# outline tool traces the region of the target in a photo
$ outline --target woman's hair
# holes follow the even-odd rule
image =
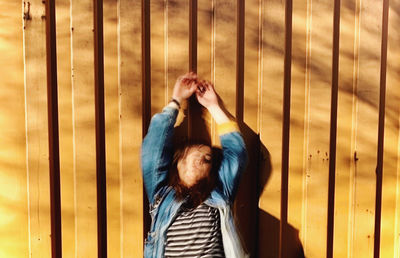
[[[197,140],[190,140],[192,141],[187,141],[180,144],[175,148],[172,162],[170,168],[169,173],[168,184],[173,187],[176,193],[176,197],[180,200],[182,200],[189,196],[187,206],[193,208],[197,207],[200,204],[207,199],[212,190],[216,187],[217,183],[217,174],[219,169],[221,158],[221,149],[213,147],[205,141]],[[200,146],[206,146],[210,147],[212,151],[211,156],[212,156],[211,169],[208,177],[200,180],[194,185],[191,187],[186,187],[181,181],[178,172],[177,165],[180,160],[185,158],[190,148],[202,147]]]

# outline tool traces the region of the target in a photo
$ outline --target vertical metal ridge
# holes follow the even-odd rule
[[[46,55],[47,77],[47,91],[48,113],[48,134],[49,140],[50,192],[51,225],[51,240],[52,258],[58,258],[62,257],[61,223],[60,175],[59,139],[58,103],[58,99],[57,64],[56,37],[55,0],[49,0],[45,2],[46,24]]]
[[[197,72],[197,39],[198,35],[197,26],[197,14],[198,4],[197,0],[190,0],[189,3],[189,71]]]
[[[292,47],[292,18],[293,4],[292,0],[286,0],[285,9],[285,42],[284,65],[284,84],[283,115],[282,140],[282,164],[281,187],[281,208],[280,210],[281,214],[279,244],[279,258],[286,257],[287,248],[284,242],[286,238],[288,203],[288,191],[289,157],[289,148],[290,126],[290,113],[291,91],[291,69]]]
[[[216,46],[215,48],[216,40],[216,0],[211,0],[211,52],[211,81],[214,85],[216,81],[216,63],[215,52]],[[214,119],[211,119],[211,142],[214,143],[216,142],[216,124]]]
[[[168,0],[164,0],[163,5],[164,27],[163,25],[164,30],[163,37],[164,57],[163,55],[164,67],[164,106],[168,104],[169,98],[168,88],[169,66],[169,23],[168,19],[169,19],[168,15],[169,11],[169,7]]]
[[[361,30],[362,0],[355,0],[354,17],[354,31],[353,52],[352,93],[352,109],[351,144],[350,162],[349,189],[349,197],[348,210],[349,208],[347,241],[348,245],[347,250],[347,256],[352,258],[354,255],[355,227],[356,201],[357,181],[356,179],[358,166],[356,149],[357,150],[359,138],[358,132],[359,124],[359,95],[358,91],[360,71],[360,42]]]
[[[380,79],[380,86],[379,109],[378,143],[377,155],[376,182],[376,193],[375,212],[374,253],[374,257],[377,258],[380,256],[380,247],[381,225],[382,194],[383,163],[384,145],[385,110],[386,81],[387,57],[388,31],[389,0],[384,0],[383,3],[382,28],[381,56]]]
[[[141,27],[142,41],[141,45],[142,53],[142,132],[143,138],[146,134],[150,123],[151,113],[151,62],[150,29],[150,0],[142,0],[141,20],[142,22]],[[143,196],[143,238],[145,239],[148,231],[150,227],[150,216],[148,210],[149,205],[146,193],[144,191]]]
[[[261,141],[262,133],[261,127],[262,123],[262,112],[263,100],[262,96],[263,78],[263,70],[264,64],[263,66],[264,58],[263,54],[264,52],[264,46],[263,39],[264,41],[263,26],[263,20],[264,16],[263,12],[264,8],[263,4],[263,0],[259,0],[258,5],[258,13],[259,17],[258,22],[258,40],[257,59],[258,75],[257,96],[258,94],[257,101],[257,132]]]
[[[257,148],[258,152],[257,163],[256,168],[258,169],[258,173],[262,173],[261,172],[262,160],[263,156],[261,151],[262,139],[262,132],[261,128],[262,122],[262,103],[263,98],[262,92],[263,88],[263,62],[264,58],[263,53],[264,53],[263,48],[264,45],[263,40],[263,21],[264,15],[263,10],[263,0],[258,0],[258,33],[257,56],[257,94],[257,131],[256,129],[257,137]],[[255,251],[254,256],[259,258],[260,254],[260,248],[262,245],[260,242],[260,215],[259,200],[261,196],[263,190],[261,184],[260,174],[259,175],[256,180],[257,184],[257,207],[258,211],[256,214],[256,236]]]
[[[106,164],[105,141],[105,122],[104,99],[104,50],[103,27],[103,0],[94,0],[94,59],[95,65],[94,69],[95,95],[95,112],[96,134],[96,165],[97,199],[97,211],[98,257],[103,258],[107,257],[107,211],[106,188]]]
[[[238,122],[243,122],[244,104],[244,60],[245,28],[245,0],[237,0],[237,46],[236,53],[237,51],[236,70],[236,118]]]
[[[189,71],[197,73],[197,53],[198,25],[198,4],[197,0],[190,0],[189,3]],[[192,132],[196,122],[194,118],[201,114],[201,106],[196,102],[194,95],[188,99],[188,117],[187,134],[188,138],[193,138]]]
[[[150,0],[142,0],[142,47],[141,45],[142,51],[142,102],[143,100],[142,115],[143,119],[142,128],[143,136],[146,135],[148,127],[150,123],[151,113],[151,74],[150,37]]]
[[[311,106],[311,77],[312,69],[311,65],[312,61],[312,46],[313,34],[312,27],[313,11],[313,0],[307,0],[306,9],[307,9],[306,18],[306,35],[305,78],[305,83],[304,88],[305,92],[304,107],[304,124],[303,128],[304,132],[303,137],[303,152],[302,177],[302,205],[301,228],[303,244],[307,250],[307,236],[308,223],[307,218],[309,213],[308,209],[309,199],[308,193],[309,189],[308,187],[307,172],[310,168],[310,164],[307,161],[307,156],[310,155],[310,136]]]
[[[335,184],[336,162],[337,127],[338,98],[339,57],[340,17],[340,10],[341,0],[335,0],[334,4],[333,27],[333,39],[332,62],[332,77],[331,100],[330,134],[329,159],[329,175],[328,198],[327,237],[327,243],[326,258],[333,258],[334,220],[335,196]]]

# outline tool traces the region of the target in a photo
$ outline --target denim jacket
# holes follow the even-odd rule
[[[172,141],[175,121],[178,113],[178,109],[166,106],[161,113],[155,114],[151,120],[148,132],[143,141],[141,152],[141,161],[144,184],[150,204],[151,226],[145,241],[144,257],[149,258],[159,258],[164,257],[164,252],[166,241],[166,234],[169,227],[176,217],[180,208],[184,201],[180,201],[175,198],[175,193],[172,187],[167,185],[169,167],[172,160],[173,152],[173,146]],[[247,154],[242,136],[237,128],[236,123],[231,121],[218,126],[223,156],[218,174],[218,186],[211,192],[209,198],[204,202],[209,206],[217,208],[220,215],[222,236],[225,256],[230,258],[241,257],[247,257],[234,224],[231,208],[238,186],[241,174],[244,170],[247,160]]]

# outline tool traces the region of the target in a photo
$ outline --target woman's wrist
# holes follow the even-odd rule
[[[180,104],[179,106],[176,102],[170,101],[167,105],[167,106],[172,108],[177,109],[179,110],[180,108]]]
[[[212,111],[210,110],[215,110],[220,109],[220,107],[218,103],[214,104],[212,104],[205,107],[210,113]]]
[[[173,99],[179,102],[180,105],[184,99],[181,98],[181,97],[174,95],[172,95],[172,99]]]
[[[170,103],[174,103],[178,108],[179,110],[181,108],[181,104],[177,99],[173,98],[170,100]]]
[[[213,118],[216,122],[218,124],[220,124],[225,123],[230,121],[229,117],[226,114],[223,110],[219,105],[220,104],[214,104],[207,107],[207,109],[210,113]]]

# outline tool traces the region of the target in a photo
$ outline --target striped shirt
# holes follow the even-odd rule
[[[220,223],[220,219],[218,210],[203,203],[196,208],[191,210],[182,209],[178,214],[176,218],[170,226],[167,231],[165,251],[165,257],[172,257],[225,257],[223,247]]]

